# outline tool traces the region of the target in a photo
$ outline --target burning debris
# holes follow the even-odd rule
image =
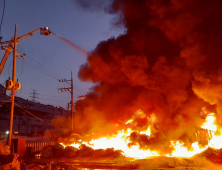
[[[71,145],[66,143],[62,143],[62,145],[71,146],[75,146],[76,148],[80,148],[79,155],[83,154],[86,152],[81,153],[81,148],[88,148],[87,150],[88,156],[94,154],[92,150],[101,149],[114,148],[114,150],[121,150],[124,157],[131,157],[137,159],[141,159],[155,156],[180,157],[191,157],[207,149],[208,147],[221,148],[221,144],[214,140],[220,137],[220,133],[221,129],[216,127],[216,118],[214,113],[208,114],[201,126],[194,128],[193,132],[189,134],[189,135],[185,133],[179,136],[176,134],[169,142],[167,147],[164,145],[156,149],[156,139],[160,132],[156,125],[157,121],[155,114],[151,114],[150,117],[146,117],[144,113],[139,109],[124,125],[126,126],[121,125],[122,130],[120,130],[114,135],[108,135],[101,137],[97,139],[92,139],[87,142],[84,140],[77,140]],[[140,122],[140,126],[138,126],[138,122]],[[94,134],[90,137],[93,138]]]
[[[65,147],[64,145],[56,143],[55,146],[51,145],[44,146],[40,153],[36,155],[39,156],[46,158],[51,157],[65,157],[69,158],[74,157],[86,157],[101,158],[105,158],[103,157],[110,158],[119,158],[123,157],[122,152],[121,150],[114,150],[114,148],[100,149],[94,149],[84,144],[79,145],[79,147],[69,146]]]

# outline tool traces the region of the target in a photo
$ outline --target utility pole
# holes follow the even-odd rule
[[[4,65],[7,59],[10,52],[13,52],[13,65],[12,80],[8,80],[6,83],[6,90],[11,90],[11,108],[10,113],[9,128],[8,145],[10,148],[11,150],[12,148],[12,135],[13,123],[14,107],[15,91],[20,89],[20,85],[21,86],[19,82],[15,82],[16,72],[16,60],[17,56],[19,56],[24,58],[24,55],[22,56],[21,55],[16,53],[17,47],[18,42],[19,44],[19,40],[24,39],[22,38],[26,39],[32,35],[34,33],[40,30],[40,33],[45,36],[50,35],[51,32],[50,32],[48,27],[39,28],[20,37],[17,37],[17,25],[15,25],[15,29],[14,38],[13,37],[10,41],[0,42],[1,48],[2,50],[6,50],[5,54],[0,64],[0,75],[4,67]],[[14,43],[14,48],[12,47],[13,45]]]
[[[74,110],[73,107],[74,106],[73,101],[73,84],[72,71],[71,74],[71,80],[69,80],[63,79],[58,81],[61,82],[66,82],[72,86],[68,88],[58,88],[59,91],[60,89],[63,93],[63,91],[67,91],[68,90],[71,94],[71,103],[70,101],[71,105],[71,116],[72,122],[71,120],[72,125],[71,126],[73,132],[73,118],[74,114],[73,116],[74,111],[72,110]],[[71,84],[68,82],[71,81]]]
[[[10,115],[9,128],[9,132],[8,145],[11,149],[12,148],[11,144],[12,138],[12,132],[13,122],[14,106],[14,101],[15,93],[14,95],[15,89],[14,84],[15,84],[16,68],[16,56],[17,40],[17,25],[15,25],[14,41],[14,45],[13,58],[13,65],[12,80],[13,84],[12,82],[13,85],[11,89],[11,108]]]

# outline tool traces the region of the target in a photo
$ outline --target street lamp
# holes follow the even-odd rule
[[[23,39],[24,40],[31,36],[34,33],[40,30],[40,33],[45,36],[50,35],[51,31],[50,33],[49,27],[47,27],[39,28],[20,37],[17,37],[17,25],[15,25],[15,30],[14,37],[9,41],[1,42],[0,41],[1,49],[6,50],[6,51],[0,64],[0,75],[4,67],[4,65],[7,59],[10,52],[13,52],[13,68],[11,86],[7,88],[9,89],[7,90],[11,90],[11,109],[10,113],[9,130],[8,145],[11,149],[12,148],[11,144],[12,138],[13,117],[14,111],[14,100],[15,96],[14,92],[20,89],[17,87],[19,82],[15,83],[16,71],[16,57],[21,55],[16,53],[17,44],[19,44],[19,40]],[[13,46],[14,44],[14,48]]]

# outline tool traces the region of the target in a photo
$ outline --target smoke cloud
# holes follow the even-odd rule
[[[109,6],[111,5],[112,1],[113,0],[89,0],[91,1],[85,0],[73,0],[73,2],[83,9],[86,10],[93,12],[102,12],[107,11]]]
[[[95,83],[91,93],[82,100],[77,101],[76,106],[76,114],[74,117],[74,126],[75,131],[81,134],[95,134],[110,133],[125,125],[126,121],[131,118],[138,109],[143,110],[147,117],[154,113],[156,117],[153,133],[154,137],[149,140],[141,137],[140,140],[144,139],[144,143],[154,149],[161,147],[164,151],[164,147],[169,145],[169,140],[176,139],[186,142],[197,126],[200,126],[203,121],[200,117],[201,108],[205,107],[210,111],[217,112],[218,116],[222,114],[222,106],[221,102],[222,96],[222,30],[222,1],[218,0],[211,1],[209,0],[149,0],[114,0],[111,5],[108,12],[119,14],[117,22],[123,24],[127,29],[126,33],[116,38],[112,38],[100,42],[94,50],[88,55],[87,63],[81,66],[79,72],[79,77],[82,81]],[[148,125],[142,121],[144,126]]]

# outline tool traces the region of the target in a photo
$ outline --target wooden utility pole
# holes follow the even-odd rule
[[[11,144],[12,138],[12,133],[13,121],[14,107],[15,89],[15,85],[14,87],[15,82],[16,70],[16,56],[17,40],[17,25],[15,25],[14,43],[13,59],[13,65],[12,80],[13,84],[12,82],[13,85],[11,89],[11,109],[10,114],[9,129],[8,145],[11,149],[12,148]]]
[[[63,79],[58,81],[61,82],[66,82],[72,86],[68,88],[58,88],[59,91],[60,89],[63,93],[63,91],[67,91],[68,90],[71,94],[71,103],[70,101],[71,105],[71,120],[72,118],[71,123],[72,123],[71,126],[73,132],[73,117],[74,115],[73,116],[74,112],[73,95],[73,84],[72,71],[71,73],[71,80],[69,80]],[[68,82],[71,81],[71,84]]]

